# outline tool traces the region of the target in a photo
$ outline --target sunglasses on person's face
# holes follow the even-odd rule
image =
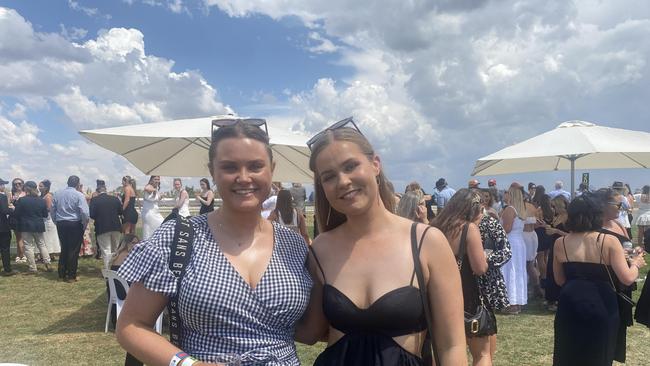
[[[267,124],[265,119],[252,119],[254,118],[246,119],[241,119],[234,118],[230,119],[218,119],[212,120],[212,127],[211,136],[213,136],[216,130],[221,127],[226,127],[235,125],[239,123],[240,124],[254,126],[264,130],[268,137],[268,131]]]
[[[325,135],[327,131],[330,131],[347,127],[350,123],[356,131],[363,135],[363,134],[358,127],[351,116],[335,123],[318,133],[307,141],[306,143],[309,149],[312,150],[312,146],[323,136]]]
[[[21,186],[24,184],[20,182],[16,182],[12,184],[15,186]]]
[[[609,206],[610,205],[616,206],[619,210],[622,206],[622,202],[608,202]]]

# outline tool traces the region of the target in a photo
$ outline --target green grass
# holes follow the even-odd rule
[[[123,365],[124,352],[117,343],[112,328],[107,334],[103,332],[107,305],[104,282],[101,276],[101,261],[90,258],[82,258],[79,267],[79,282],[72,284],[57,281],[56,272],[42,272],[35,276],[20,275],[12,277],[0,277],[0,322],[4,330],[0,333],[0,362],[18,362],[30,365]],[[497,316],[499,329],[497,354],[494,365],[550,365],[552,360],[553,340],[553,314],[545,310],[540,302],[533,302],[518,316]],[[639,325],[628,328],[627,365],[648,365],[650,361],[650,329]],[[313,346],[298,345],[298,353],[303,364],[310,366],[324,347],[324,343]],[[24,264],[18,264],[14,268],[24,272],[28,267]]]

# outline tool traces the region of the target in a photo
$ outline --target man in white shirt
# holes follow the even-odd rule
[[[559,180],[555,182],[555,190],[552,191],[548,193],[548,194],[551,200],[552,199],[560,195],[564,196],[570,203],[571,199],[571,194],[567,191],[563,189],[563,182]]]

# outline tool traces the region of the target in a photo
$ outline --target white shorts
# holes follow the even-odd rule
[[[538,242],[538,237],[535,231],[529,232],[523,232],[523,236],[526,248],[526,261],[531,261],[535,260],[537,254]]]

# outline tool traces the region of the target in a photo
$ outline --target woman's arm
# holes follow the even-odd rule
[[[322,311],[322,294],[324,279],[310,250],[308,257],[308,265],[309,271],[313,280],[313,285],[308,306],[305,312],[297,325],[294,337],[296,341],[306,344],[311,345],[326,338],[329,327],[329,324]]]
[[[469,223],[467,238],[467,253],[471,268],[473,273],[477,275],[484,275],[488,268],[488,264],[484,252],[480,232],[478,226],[473,223]]]
[[[558,238],[554,244],[553,269],[554,280],[559,286],[563,286],[566,281],[566,279],[564,271],[563,262],[559,260],[559,256],[563,253],[566,253],[562,242],[564,238]]]
[[[502,215],[502,225],[507,234],[508,233],[512,230],[512,228],[515,217],[515,209],[509,206],[504,209]]]
[[[124,349],[147,365],[160,366],[167,366],[174,355],[181,350],[173,345],[166,339],[154,331],[153,327],[159,315],[164,309],[168,301],[166,296],[146,289],[140,282],[135,282],[128,291],[128,295],[117,322],[116,329],[116,336],[119,343]]]
[[[156,191],[156,189],[153,185],[149,184],[147,184],[143,189],[145,192],[152,193]]]
[[[52,207],[52,195],[50,194],[46,194],[44,198],[48,212],[51,211]]]
[[[620,282],[625,285],[629,286],[639,277],[639,268],[646,265],[645,261],[642,255],[631,258],[629,266],[626,259],[624,250],[617,239],[610,235],[605,235],[605,239],[603,240],[603,244],[609,255],[609,263]]]
[[[432,228],[427,232],[424,242],[420,259],[423,263],[424,278],[428,277],[427,290],[432,313],[433,329],[437,351],[441,361],[442,366],[451,365],[467,365],[466,343],[464,328],[462,288],[458,268],[451,248],[446,238],[438,229]],[[417,227],[423,228],[423,224]],[[420,233],[424,229],[418,229]]]
[[[307,231],[306,222],[305,218],[299,210],[296,210],[298,224],[300,233],[304,239],[307,244],[311,244],[311,239]]]
[[[179,191],[179,199],[174,207],[180,209],[183,205],[185,202],[185,201],[189,199],[189,195],[188,195],[187,191],[183,190],[182,189],[180,193]]]

